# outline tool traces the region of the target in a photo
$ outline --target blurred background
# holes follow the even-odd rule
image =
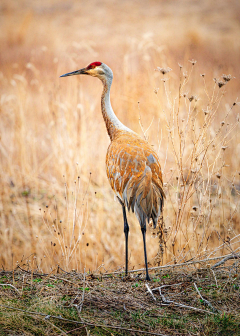
[[[75,269],[110,270],[123,267],[124,261],[124,240],[121,208],[115,200],[106,176],[105,167],[105,157],[109,141],[100,109],[101,82],[94,78],[80,77],[58,78],[62,74],[79,69],[95,61],[101,61],[110,66],[115,76],[111,92],[113,109],[121,121],[130,128],[147,138],[158,153],[163,169],[167,198],[164,213],[167,243],[163,263],[185,261],[192,258],[228,253],[239,247],[239,173],[240,153],[238,117],[239,109],[237,99],[240,95],[240,4],[238,0],[216,1],[212,0],[132,1],[103,0],[97,1],[46,1],[2,0],[0,6],[0,40],[1,44],[0,65],[0,257],[1,267],[8,268],[27,264],[46,272],[58,265],[67,270]],[[201,142],[210,141],[218,131],[219,125],[223,122],[217,145],[221,149],[216,152],[212,145],[209,154],[204,160],[193,196],[185,197],[184,213],[179,221],[178,211],[182,193],[179,175],[185,169],[193,172],[192,165],[188,159],[191,152],[195,128],[190,135],[185,126],[186,147],[182,167],[178,165],[177,160],[179,141],[178,134],[171,135],[169,125],[174,125],[174,116],[177,110],[184,125],[191,125],[188,116],[195,117],[200,134],[209,111],[213,112],[214,118],[206,121],[208,132]],[[135,268],[143,266],[143,255],[141,231],[135,217],[130,213],[130,265]],[[154,233],[149,228],[147,240],[150,265],[155,265],[159,247],[158,239],[154,239]],[[223,73],[235,77],[222,88],[220,83]],[[185,104],[179,105],[179,86],[182,80],[185,84],[181,92]],[[165,68],[169,67],[173,70],[163,76],[157,67]],[[194,108],[191,102],[191,95],[195,103]]]

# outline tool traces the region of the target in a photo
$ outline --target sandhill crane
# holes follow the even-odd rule
[[[93,62],[85,68],[59,76],[64,77],[75,75],[88,75],[99,78],[102,82],[103,88],[101,99],[101,107],[102,113],[111,142],[108,148],[106,158],[106,166],[107,174],[110,184],[118,199],[122,207],[124,223],[125,243],[125,273],[128,274],[128,239],[129,227],[126,214],[126,208],[134,212],[140,224],[143,238],[145,264],[146,266],[146,279],[150,280],[148,270],[146,244],[146,222],[152,220],[155,228],[162,211],[165,196],[163,190],[162,176],[160,163],[157,155],[148,142],[133,131],[122,124],[116,116],[112,108],[110,100],[110,90],[113,78],[112,70],[105,64],[100,62]]]

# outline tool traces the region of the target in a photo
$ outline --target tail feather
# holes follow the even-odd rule
[[[150,221],[151,217],[153,221],[154,227],[156,227],[158,219],[162,211],[164,196],[163,190],[152,181],[152,172],[150,167],[146,165],[143,175],[139,178],[133,178],[129,180],[124,190],[123,195],[123,199],[128,208],[128,210],[132,209],[135,213],[139,221],[141,226],[145,226],[146,220]]]

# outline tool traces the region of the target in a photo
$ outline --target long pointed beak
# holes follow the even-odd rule
[[[70,76],[83,74],[87,74],[86,69],[87,68],[84,68],[82,69],[68,73],[62,75],[59,77],[65,77]]]

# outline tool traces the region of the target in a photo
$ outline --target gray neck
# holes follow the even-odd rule
[[[116,116],[112,108],[110,100],[110,90],[112,82],[112,78],[105,77],[102,81],[103,85],[103,90],[101,98],[101,105],[103,117],[106,125],[107,130],[111,140],[113,140],[114,134],[117,130],[120,130],[129,132],[134,133],[130,129],[123,125]]]

